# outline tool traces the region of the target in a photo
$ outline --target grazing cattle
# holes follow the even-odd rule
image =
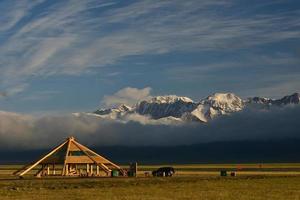
[[[175,175],[175,171],[173,167],[164,167],[160,168],[156,170],[155,169],[152,173],[153,176],[160,177],[171,177],[174,173]]]

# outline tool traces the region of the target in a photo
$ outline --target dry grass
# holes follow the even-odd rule
[[[219,177],[217,171],[211,171],[207,172],[195,170],[193,173],[188,166],[186,171],[179,171],[180,175],[170,178],[108,178],[78,178],[34,179],[14,180],[7,174],[2,176],[2,180],[0,179],[0,200],[11,199],[34,199],[53,199],[57,200],[62,199],[125,199],[123,200],[152,199],[168,200],[175,199],[210,199],[214,200],[223,199],[221,200],[234,199],[248,200],[255,199],[267,199],[300,200],[300,177],[297,173],[292,171],[268,172],[269,173],[255,171],[251,172],[239,173],[237,177]],[[141,166],[142,169],[147,169],[158,166]],[[179,167],[184,168],[185,166],[180,165]],[[295,169],[294,165],[291,169]],[[197,166],[193,165],[194,169]],[[9,167],[5,169],[8,171]]]

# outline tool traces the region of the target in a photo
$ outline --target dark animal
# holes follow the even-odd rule
[[[152,175],[157,177],[161,177],[165,176],[166,177],[171,177],[174,173],[175,175],[175,171],[173,167],[164,167],[160,168],[156,170],[152,171]]]

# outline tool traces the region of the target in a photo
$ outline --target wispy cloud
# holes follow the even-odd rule
[[[299,92],[300,88],[300,81],[299,83],[300,71],[299,67],[300,61],[298,55],[287,53],[276,52],[276,53],[258,55],[253,53],[248,53],[245,55],[239,55],[239,58],[231,57],[219,60],[217,59],[191,65],[180,64],[165,71],[168,80],[204,84],[209,84],[208,95],[214,89],[221,92],[229,90],[235,92],[243,97],[256,96],[265,96],[274,98],[278,98],[284,95]],[[215,82],[218,87],[215,88]],[[223,87],[219,85],[225,85]]]
[[[247,90],[247,95],[250,96],[262,96],[274,98],[277,98],[281,96],[285,95],[285,93],[289,93],[291,94],[295,92],[299,92],[299,88],[300,84],[299,74],[294,74],[290,73],[292,74],[286,74],[269,76],[264,78],[264,79],[259,81],[259,82],[263,82],[262,86],[258,88],[252,88]],[[241,92],[244,96],[246,94],[242,92]]]
[[[0,98],[3,97],[5,97],[3,98],[13,96],[24,91],[28,86],[28,84],[21,84],[19,85],[15,85],[14,87],[10,87],[9,89],[4,91],[0,91]]]
[[[151,98],[150,92],[151,94],[151,89],[152,88],[148,87],[141,89],[129,87],[127,87],[120,90],[114,94],[109,96],[104,96],[102,103],[103,104],[106,106],[114,106],[122,104],[133,105],[137,103],[138,101],[145,100]]]
[[[11,29],[26,16],[29,10],[40,3],[41,3],[45,0],[28,1],[30,0],[24,0],[22,1],[1,1],[0,6],[0,11],[1,15],[0,22],[1,23],[0,32],[7,31]]]
[[[233,51],[240,49],[299,38],[300,32],[300,25],[298,20],[300,13],[295,11],[289,13],[283,12],[252,15],[242,15],[238,12],[231,12],[238,1],[183,1],[178,0],[172,1],[134,1],[130,3],[109,2],[105,1],[88,0],[86,1],[50,1],[42,6],[43,1],[17,2],[8,7],[4,3],[0,6],[0,10],[3,10],[1,20],[5,22],[0,30],[2,44],[0,48],[0,82],[4,88],[23,83],[33,76],[45,76],[62,74],[75,75],[89,72],[97,68],[107,66],[121,61],[124,57],[136,55],[163,54],[169,52],[182,51],[186,52],[217,51],[228,50]],[[225,12],[217,12],[219,8]],[[34,8],[36,12],[29,12]]]

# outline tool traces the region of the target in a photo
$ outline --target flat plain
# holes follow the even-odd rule
[[[13,171],[21,167],[18,165],[4,165],[0,166],[0,200],[11,199],[72,199],[122,199],[126,200],[149,199],[159,199],[163,200],[180,199],[210,199],[214,200],[239,199],[243,200],[258,199],[285,199],[300,200],[300,164],[188,164],[186,165],[163,165],[166,166],[173,166],[176,170],[176,175],[172,177],[159,178],[155,177],[145,177],[145,173],[157,168],[161,165],[145,165],[139,166],[139,173],[137,178],[125,178],[121,177],[109,178],[62,178],[56,177],[39,179],[28,176],[23,179],[20,179],[11,175]],[[236,171],[236,176],[220,177],[220,170]]]

